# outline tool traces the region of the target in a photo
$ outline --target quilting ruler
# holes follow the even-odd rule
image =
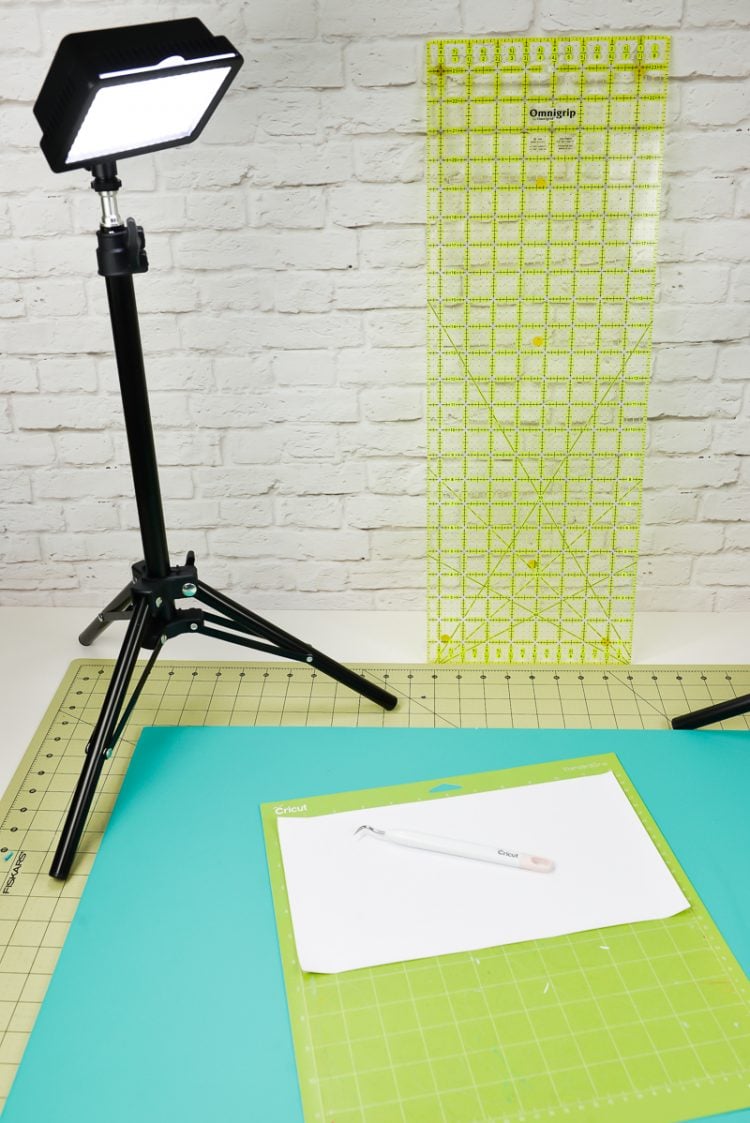
[[[630,659],[650,356],[656,245],[669,40],[659,36],[432,40],[427,58],[428,310],[428,573],[429,659],[439,663],[554,663],[625,664]]]
[[[147,725],[260,725],[426,727],[668,728],[670,716],[750,692],[750,667],[630,667],[609,669],[586,667],[438,667],[427,665],[365,666],[358,669],[398,694],[400,705],[386,713],[309,668],[289,664],[164,662],[155,666],[113,757],[106,763],[73,874],[64,884],[47,876],[54,841],[81,768],[85,747],[111,675],[114,661],[82,659],[72,663],[0,803],[0,1102],[4,1103],[50,979],[140,731]],[[750,728],[746,716],[722,724],[723,728]]]

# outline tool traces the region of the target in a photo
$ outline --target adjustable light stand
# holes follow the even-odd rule
[[[198,576],[192,550],[183,566],[170,565],[132,275],[148,271],[143,230],[130,218],[124,225],[117,210],[117,192],[121,185],[114,160],[92,165],[92,187],[100,194],[102,214],[97,253],[99,272],[105,279],[144,556],[144,560],[133,566],[133,579],[80,634],[80,642],[87,646],[114,620],[128,620],[126,633],[91,739],[50,871],[53,878],[64,879],[68,876],[104,764],[124,729],[163,644],[170,638],[185,632],[197,632],[275,656],[306,663],[389,711],[396,706],[398,698],[205,584]],[[125,699],[141,650],[152,651],[126,705]],[[191,608],[178,607],[177,600],[191,598]]]

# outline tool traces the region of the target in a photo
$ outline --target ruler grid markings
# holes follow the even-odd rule
[[[428,436],[428,547],[430,654],[436,662],[627,662],[632,623],[654,279],[654,253],[669,40],[656,36],[591,37],[564,39],[437,41],[428,45]]]

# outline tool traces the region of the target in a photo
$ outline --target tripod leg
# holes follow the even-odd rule
[[[150,622],[150,607],[147,597],[140,597],[135,601],[132,615],[97,722],[88,745],[85,761],[71,803],[50,871],[52,877],[63,880],[68,876],[96,789],[99,778],[117,723],[118,718],[144,637]]]
[[[115,619],[129,617],[128,607],[132,604],[132,589],[129,584],[106,606],[84,630],[79,637],[79,642],[86,647]]]
[[[741,715],[750,712],[750,695],[743,695],[673,718],[671,724],[674,729],[696,729]]]
[[[398,698],[312,647],[245,608],[199,580],[196,599],[228,617],[228,623],[234,622],[241,631],[266,639],[280,647],[285,655],[311,666],[386,709],[391,710],[398,704]]]
[[[160,651],[160,645],[156,645],[146,664],[126,706],[120,716],[117,726],[112,735],[107,750],[109,756],[111,751],[117,744],[131,716]]]

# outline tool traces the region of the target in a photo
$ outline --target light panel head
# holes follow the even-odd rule
[[[43,131],[41,147],[53,171],[60,172],[192,142],[200,134],[244,60],[224,36],[214,36],[195,18],[73,34],[63,38],[33,110]]]

